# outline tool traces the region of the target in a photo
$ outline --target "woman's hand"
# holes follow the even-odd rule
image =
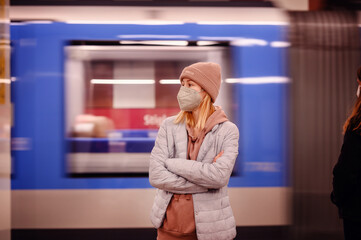
[[[223,155],[224,151],[223,150],[214,158],[213,163],[215,163],[217,159]]]

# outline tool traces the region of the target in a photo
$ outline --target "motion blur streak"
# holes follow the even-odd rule
[[[10,240],[11,220],[11,203],[10,198],[11,194],[10,177],[11,169],[10,138],[11,123],[12,125],[10,94],[10,61],[9,54],[10,56],[9,35],[9,21],[8,14],[9,2],[6,0],[2,0],[0,3],[0,240]]]
[[[360,63],[360,34],[355,13],[349,12],[336,12],[295,12],[291,13],[290,37],[291,41],[291,76],[293,80],[292,90],[293,96],[292,114],[293,118],[293,156],[294,168],[293,172],[294,184],[294,218],[296,239],[303,239],[304,236],[330,232],[342,228],[335,207],[331,205],[329,197],[332,180],[332,168],[337,161],[342,141],[342,126],[355,99],[356,85],[356,70]],[[335,236],[330,235],[328,239],[334,239]]]

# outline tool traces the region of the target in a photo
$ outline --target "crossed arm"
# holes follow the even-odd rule
[[[238,143],[239,133],[237,127],[234,125],[230,128],[222,144],[223,154],[217,155],[217,160],[212,163],[205,163],[179,158],[168,158],[168,150],[166,136],[166,130],[162,123],[154,148],[151,153],[150,164],[149,178],[152,186],[175,193],[196,193],[205,192],[209,189],[218,189],[224,186],[228,183],[238,152]]]
[[[176,174],[169,171],[165,166],[165,162],[168,158],[169,155],[168,150],[167,134],[166,129],[163,122],[160,128],[158,134],[154,147],[151,153],[150,161],[149,174],[149,178],[150,184],[154,187],[167,191],[180,194],[187,194],[206,192],[209,190],[206,188],[191,182],[184,178]]]
[[[237,128],[234,124],[229,130],[222,144],[223,154],[217,155],[217,159],[211,163],[205,163],[197,161],[191,161],[184,159],[174,158],[170,158],[165,161],[165,165],[167,169],[171,172],[188,180],[203,187],[210,189],[218,189],[228,184],[229,179],[233,169],[238,153],[238,145],[239,133]]]

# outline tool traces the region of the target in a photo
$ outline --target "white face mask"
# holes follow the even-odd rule
[[[177,99],[181,110],[186,111],[192,111],[197,108],[200,104],[202,99],[200,95],[196,90],[182,86],[181,86],[177,96]]]
[[[356,95],[359,99],[361,90],[361,85],[359,85],[357,91]]]

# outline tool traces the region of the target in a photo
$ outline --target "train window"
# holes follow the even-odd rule
[[[176,96],[180,86],[179,76],[183,68],[195,62],[202,61],[211,61],[220,63],[223,68],[222,76],[228,75],[229,58],[227,47],[202,47],[141,46],[66,46],[65,76],[66,124],[68,149],[67,160],[67,171],[71,174],[101,174],[148,173],[149,156],[152,149],[159,126],[165,118],[177,114],[179,110]],[[228,102],[227,98],[220,96],[220,103],[227,112]],[[231,94],[228,92],[222,95]]]

